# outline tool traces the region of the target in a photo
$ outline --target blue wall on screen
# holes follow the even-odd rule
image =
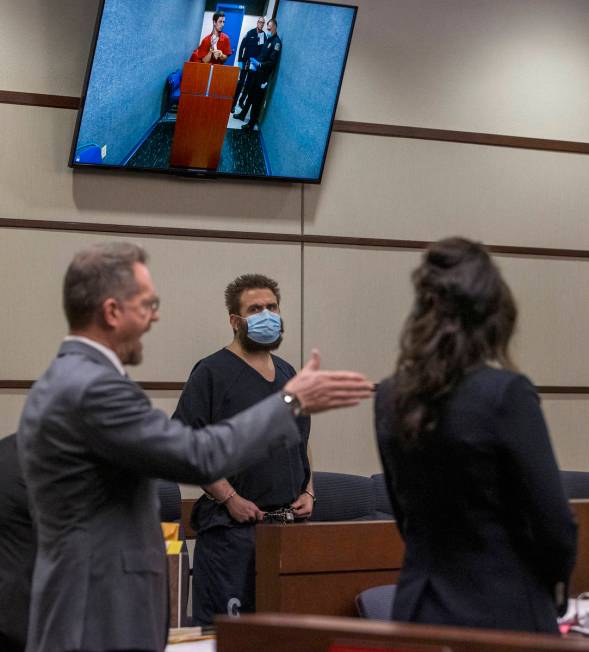
[[[324,149],[329,133],[331,119],[350,32],[354,17],[354,10],[350,8],[318,5],[310,3],[282,0],[277,13],[278,32],[283,44],[281,59],[270,90],[264,119],[261,127],[272,175],[292,177],[317,178],[320,172]]]
[[[195,48],[201,31],[205,0],[106,0],[101,27],[78,140],[78,146],[90,143],[107,146],[107,156],[102,163],[119,165],[143,137],[161,114],[166,77],[170,72],[181,67]]]

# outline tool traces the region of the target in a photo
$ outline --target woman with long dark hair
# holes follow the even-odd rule
[[[407,546],[392,613],[393,620],[449,625],[557,633],[557,602],[567,599],[563,592],[575,562],[576,528],[561,485],[559,473],[534,385],[514,368],[507,349],[515,326],[517,312],[510,290],[483,246],[457,237],[433,244],[425,253],[421,265],[414,271],[415,303],[403,330],[399,357],[394,375],[379,385],[375,404],[377,437],[387,485],[398,526]]]

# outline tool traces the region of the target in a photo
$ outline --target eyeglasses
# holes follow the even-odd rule
[[[153,299],[145,299],[138,303],[133,305],[129,301],[119,304],[122,306],[126,306],[133,310],[139,310],[145,313],[149,312],[154,313],[158,311],[160,307],[160,298],[155,298]]]
[[[140,303],[141,308],[145,310],[149,310],[153,313],[157,312],[160,307],[160,299],[158,298],[149,300],[145,300]]]

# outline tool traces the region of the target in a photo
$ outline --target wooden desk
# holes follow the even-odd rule
[[[173,628],[185,627],[188,623],[187,610],[188,598],[190,585],[189,576],[189,557],[186,545],[185,543],[180,554],[172,555],[167,555],[168,569],[169,600],[170,622],[170,627]]]
[[[569,590],[570,597],[574,597],[584,591],[589,591],[589,500],[571,500],[570,504],[575,514],[578,524],[577,557],[576,564],[571,579]]]
[[[196,532],[192,528],[190,524],[190,519],[193,507],[196,501],[195,499],[181,499],[181,522],[183,526],[186,540],[196,539]]]
[[[397,580],[404,553],[404,546],[394,521],[354,521],[331,523],[306,523],[286,525],[258,525],[256,532],[256,610],[263,611],[350,616],[355,615],[354,598],[360,591],[369,587],[393,583]]]
[[[348,616],[355,615],[354,597],[364,589],[379,585],[394,583],[398,577],[404,554],[404,545],[394,521],[353,521],[326,523],[306,523],[290,525],[261,525],[257,527],[256,542],[256,599],[258,612],[270,612]],[[589,588],[589,501],[570,501],[579,523],[578,558],[570,583],[570,595],[574,596]]]
[[[332,644],[348,644],[351,648],[378,649],[385,652],[472,652],[589,652],[589,643],[584,640],[570,640],[551,635],[462,628],[386,623],[358,619],[274,614],[242,615],[240,619],[224,617],[217,619],[217,652],[328,652]]]

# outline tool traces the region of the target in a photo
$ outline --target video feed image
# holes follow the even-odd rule
[[[72,167],[86,166],[207,176],[223,176],[320,182],[321,176],[357,11],[357,7],[306,0],[254,0],[234,4],[202,0],[103,0],[70,160]]]

